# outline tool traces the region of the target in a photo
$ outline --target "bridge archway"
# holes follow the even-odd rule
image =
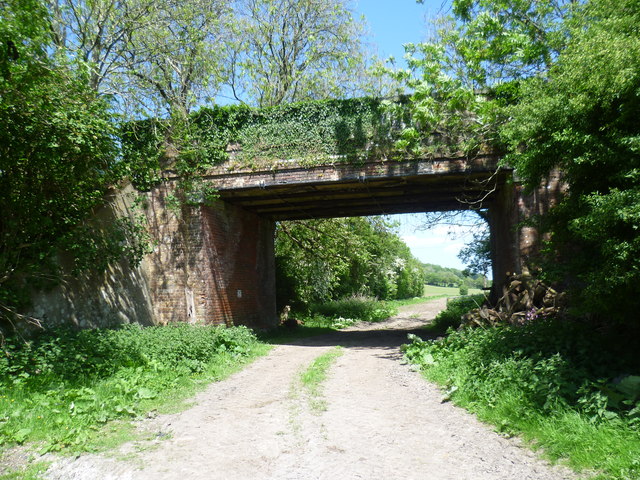
[[[200,206],[189,213],[188,225],[181,227],[187,235],[183,241],[190,250],[178,254],[182,259],[176,263],[176,250],[165,250],[158,274],[151,277],[164,279],[150,288],[154,293],[155,316],[166,322],[177,320],[186,314],[187,319],[209,323],[244,324],[256,327],[267,327],[276,324],[274,238],[275,222],[287,220],[458,210],[467,202],[488,208],[492,250],[494,296],[499,293],[508,274],[521,271],[516,224],[518,220],[516,195],[511,170],[498,168],[498,157],[488,155],[471,158],[449,158],[396,161],[374,161],[306,166],[291,162],[274,170],[228,170],[223,167],[208,172],[204,179],[219,191],[220,199],[212,206]],[[161,214],[164,208],[165,188],[151,192],[152,202]],[[167,275],[167,260],[179,269],[183,277]],[[157,230],[171,228],[165,220],[157,219]]]

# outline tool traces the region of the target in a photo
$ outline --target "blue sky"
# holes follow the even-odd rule
[[[424,5],[418,4],[413,0],[358,0],[356,4],[356,12],[364,16],[369,29],[370,39],[377,47],[378,53],[381,58],[395,57],[399,61],[404,56],[403,43],[416,43],[425,39],[427,30],[425,21],[428,8]]]
[[[446,12],[448,3],[443,0],[427,0],[422,4],[418,4],[413,0],[358,0],[355,4],[356,13],[363,15],[369,28],[369,40],[376,45],[380,58],[395,57],[398,67],[404,67],[403,57],[404,53],[403,44],[420,42],[426,39],[429,19]],[[464,268],[457,255],[466,242],[471,240],[471,236],[465,228],[438,226],[428,231],[420,230],[423,215],[413,214],[411,215],[396,215],[390,218],[400,222],[399,233],[417,258],[423,262],[436,264],[447,267]]]
[[[405,214],[403,215],[395,215],[389,218],[400,222],[399,233],[401,237],[410,248],[414,256],[422,262],[461,269],[465,268],[464,264],[456,257],[464,245],[473,238],[468,228],[455,226],[439,225],[427,231],[419,227],[424,224],[424,215],[418,214]]]
[[[392,55],[397,61],[402,59],[404,52],[402,45],[406,43],[415,43],[425,40],[428,30],[428,20],[446,11],[448,3],[443,0],[425,0],[424,4],[419,4],[414,0],[355,0],[354,4],[356,13],[364,16],[369,27],[370,39],[378,48],[378,53],[381,58],[387,58]]]

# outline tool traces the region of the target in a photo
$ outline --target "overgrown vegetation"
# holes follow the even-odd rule
[[[245,105],[213,106],[203,108],[190,115],[189,134],[192,140],[190,155],[175,159],[178,174],[189,167],[203,169],[224,162],[230,170],[238,168],[264,168],[273,169],[286,166],[293,160],[302,165],[332,162],[356,162],[374,158],[386,158],[394,155],[393,145],[394,135],[400,132],[393,127],[402,119],[404,101],[400,100],[397,114],[391,114],[379,98],[356,98],[341,100],[320,100],[258,108]],[[125,154],[135,184],[142,189],[147,189],[161,179],[162,172],[167,166],[167,157],[176,147],[166,142],[166,131],[170,123],[161,119],[129,123],[124,130]]]
[[[258,354],[266,353],[268,347],[258,342],[254,334],[244,327],[228,328],[182,325],[143,328],[131,326],[115,329],[100,329],[87,331],[51,330],[26,343],[21,338],[7,338],[0,359],[0,444],[6,445],[37,442],[42,452],[62,449],[85,450],[95,448],[102,433],[100,428],[112,420],[134,418],[154,409],[168,409],[192,393],[202,382],[221,379]]]
[[[394,231],[394,225],[380,217],[283,222],[278,225],[276,240],[276,256],[277,296],[280,307],[289,304],[299,310],[306,310],[310,304],[326,303],[333,300],[358,296],[369,296],[384,300],[422,296],[424,283],[420,262],[413,257],[409,249]]]
[[[48,467],[48,464],[44,462],[37,462],[11,472],[3,474],[0,474],[0,480],[41,480],[42,476],[41,475],[45,473]]]
[[[431,323],[426,327],[431,331],[439,333],[444,333],[450,328],[457,329],[461,324],[461,317],[466,313],[472,309],[477,308],[485,302],[486,298],[484,294],[476,294],[478,295],[465,296],[449,299],[447,303],[447,308],[439,313]]]
[[[371,322],[379,322],[396,314],[397,310],[391,303],[377,300],[377,299],[358,296],[352,297],[319,304],[312,304],[310,307],[310,312],[336,319],[337,318],[353,319]]]
[[[415,92],[410,103],[412,114],[404,135],[420,140],[442,130],[451,132],[463,151],[488,145],[505,153],[504,164],[515,168],[528,189],[535,189],[558,169],[563,179],[555,192],[561,198],[547,215],[529,221],[547,235],[547,251],[538,258],[529,258],[531,270],[540,267],[546,280],[569,289],[575,314],[596,317],[602,322],[637,322],[639,273],[638,176],[640,131],[634,116],[640,102],[639,37],[637,33],[640,11],[638,0],[593,0],[582,2],[555,0],[532,2],[516,0],[452,0],[451,17],[444,19],[433,41],[408,47],[410,70],[396,73]],[[469,112],[474,121],[469,125]]]
[[[277,107],[282,102],[345,96],[352,90],[380,93],[373,80],[363,39],[363,26],[342,0],[312,0],[301,2],[277,2],[270,0],[162,2],[151,0],[86,1],[2,0],[0,24],[0,118],[6,127],[0,134],[0,205],[4,213],[0,225],[0,320],[7,328],[28,305],[31,289],[58,284],[66,273],[88,266],[93,274],[106,264],[126,260],[135,265],[147,250],[145,233],[136,218],[124,218],[103,229],[86,222],[106,203],[106,194],[130,180],[144,192],[162,180],[161,171],[170,168],[180,176],[174,198],[177,204],[206,204],[217,198],[214,190],[199,178],[206,167],[227,159],[226,146],[231,142],[244,146],[235,163],[250,166],[267,158],[313,157],[319,154],[360,159],[383,144],[389,129],[378,100],[332,101]],[[193,113],[194,107],[209,103],[227,84],[235,97],[255,106],[274,106],[261,112],[248,106],[214,107]],[[281,56],[272,56],[263,50],[264,41],[282,45]],[[70,269],[60,268],[59,252],[67,252],[75,263]],[[286,42],[304,38],[304,48],[296,49],[292,59]],[[276,11],[281,29],[263,21]],[[355,68],[361,75],[343,74]],[[298,14],[308,19],[297,23]]]
[[[447,338],[436,341],[424,341],[414,336],[411,344],[402,347],[409,360],[420,365],[427,378],[441,385],[447,398],[477,414],[482,420],[492,423],[502,432],[522,435],[551,458],[567,460],[571,466],[579,470],[596,471],[602,479],[631,479],[640,476],[640,376],[633,376],[628,372],[638,372],[640,367],[633,342],[620,331],[595,332],[586,325],[566,320],[548,319],[520,327],[506,326],[449,331]],[[463,306],[457,302],[442,318],[458,317]]]
[[[433,264],[422,264],[424,273],[425,283],[429,285],[445,287],[457,287],[463,285],[469,288],[484,288],[488,281],[484,275],[480,273],[473,273],[461,270],[451,267],[444,267]]]
[[[500,324],[494,328],[453,330],[443,341],[424,342],[416,338],[406,349],[407,355],[447,390],[445,395],[508,433],[521,433],[553,458],[566,458],[577,469],[594,470],[604,479],[640,478],[640,436],[638,432],[640,366],[634,353],[638,349],[639,221],[638,170],[640,130],[634,116],[640,101],[640,35],[640,3],[636,0],[543,1],[497,0],[452,0],[450,17],[444,19],[432,42],[409,46],[411,73],[400,71],[397,76],[416,91],[412,98],[412,123],[405,129],[410,148],[421,148],[417,140],[439,130],[452,128],[452,138],[465,152],[488,145],[506,154],[504,164],[515,168],[529,190],[534,190],[559,171],[562,180],[555,190],[558,202],[542,217],[528,220],[548,238],[541,256],[528,258],[532,272],[540,268],[543,279],[568,290],[571,309],[563,318],[534,318],[526,313],[512,326]],[[462,308],[440,316],[442,324],[457,322]],[[474,124],[469,126],[463,112],[473,112]],[[476,247],[479,253],[487,246],[479,237]]]
[[[115,118],[106,99],[87,87],[86,65],[79,60],[48,55],[51,45],[47,10],[38,0],[17,1],[7,0],[0,3],[3,13],[0,25],[0,121],[4,126],[0,132],[0,222],[0,332],[17,318],[16,313],[28,303],[30,288],[49,285],[58,281],[60,273],[56,256],[61,248],[71,252],[78,268],[89,258],[99,258],[103,261],[115,261],[125,257],[135,265],[144,251],[136,224],[131,218],[122,218],[106,229],[92,229],[83,224],[99,206],[103,205],[105,193],[123,177],[124,171],[118,158],[115,137]],[[102,265],[91,262],[95,271]]]
[[[514,120],[505,126],[503,133],[512,153],[506,158],[532,186],[545,177],[555,168],[559,168],[569,189],[560,204],[545,218],[541,219],[543,228],[553,233],[548,246],[551,254],[543,260],[544,271],[549,278],[570,288],[576,313],[597,315],[603,321],[637,322],[640,276],[640,192],[638,178],[640,163],[640,127],[636,119],[640,104],[640,38],[638,31],[640,4],[637,0],[593,0],[577,7],[574,15],[567,20],[567,33],[571,38],[546,79],[536,78],[522,85],[519,103],[509,110]],[[555,262],[552,251],[559,255],[561,262]]]

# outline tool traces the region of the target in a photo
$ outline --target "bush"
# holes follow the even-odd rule
[[[7,338],[0,359],[0,444],[44,440],[44,450],[58,449],[72,445],[81,449],[102,424],[114,419],[133,416],[177,400],[193,390],[196,378],[213,380],[232,370],[256,353],[260,345],[252,332],[243,326],[231,328],[180,324],[176,325],[143,328],[134,325],[116,329],[83,330],[53,329],[28,342],[15,338]]]
[[[320,304],[315,304],[311,306],[311,312],[332,318],[336,318],[341,317],[345,319],[353,319],[372,322],[381,321],[392,316],[396,313],[396,309],[390,304],[373,298],[361,296],[352,296],[352,297]]]
[[[449,328],[458,328],[461,323],[461,317],[469,311],[480,306],[485,301],[485,297],[482,293],[477,295],[467,296],[460,298],[453,298],[448,300],[447,305],[447,309],[439,313],[429,327],[431,329],[444,332]]]
[[[468,295],[469,289],[467,285],[463,283],[462,282],[459,286],[459,291],[460,295],[464,296]]]
[[[482,420],[496,424],[500,430],[510,433],[523,433],[542,447],[552,457],[568,457],[575,467],[600,470],[607,479],[640,478],[640,464],[636,463],[640,455],[640,376],[628,374],[640,371],[640,366],[631,340],[623,335],[600,334],[584,325],[566,320],[546,319],[520,327],[508,326],[459,330],[438,341],[424,341],[414,336],[411,344],[402,347],[409,360],[420,365],[428,378],[447,388],[447,396],[478,414]],[[456,316],[461,312],[454,306]]]
[[[256,340],[252,332],[244,327],[232,328],[179,324],[168,326],[143,327],[136,325],[127,326],[117,329],[74,330],[66,328],[52,329],[26,343],[18,338],[7,338],[4,347],[5,355],[0,357],[0,385],[13,385],[22,384],[26,387],[39,386],[51,383],[103,378],[113,375],[121,369],[152,366],[169,369],[180,367],[195,371],[199,370],[198,365],[205,363],[221,352],[229,352],[240,355],[245,354]]]

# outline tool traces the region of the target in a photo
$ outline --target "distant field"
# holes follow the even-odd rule
[[[444,287],[428,285],[425,285],[424,296],[434,296],[438,295],[455,296],[459,296],[459,288],[455,287]],[[484,292],[479,289],[469,289],[469,294],[479,294]]]

